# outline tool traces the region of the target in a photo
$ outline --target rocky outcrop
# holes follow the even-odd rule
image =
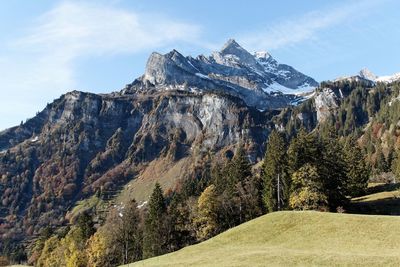
[[[150,162],[165,157],[171,158],[173,162],[186,157],[191,158],[200,157],[205,153],[216,153],[241,142],[246,144],[250,157],[254,162],[262,156],[265,141],[271,128],[269,121],[274,113],[262,112],[245,104],[241,99],[228,95],[209,93],[195,93],[175,91],[156,92],[152,94],[116,95],[98,95],[74,91],[65,95],[48,106],[40,115],[41,124],[37,125],[30,121],[18,127],[0,134],[3,152],[0,156],[0,171],[3,175],[0,188],[1,194],[0,220],[2,227],[0,233],[4,235],[23,236],[28,229],[31,234],[38,233],[41,228],[49,223],[55,225],[64,223],[64,215],[77,200],[88,197],[100,190],[113,190],[135,178]],[[11,144],[9,140],[11,132],[18,144]]]

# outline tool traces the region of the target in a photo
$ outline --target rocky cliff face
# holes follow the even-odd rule
[[[180,168],[185,170],[173,174],[174,179],[184,179],[191,175],[191,166],[205,155],[217,156],[226,153],[233,153],[237,144],[242,143],[248,152],[251,161],[256,162],[263,156],[266,138],[273,127],[272,118],[282,108],[304,99],[301,94],[318,85],[313,79],[302,74],[291,67],[277,63],[268,53],[251,54],[238,45],[234,40],[230,40],[221,50],[208,57],[185,57],[175,50],[165,55],[154,53],[149,58],[144,75],[120,92],[100,95],[75,91],[64,95],[50,104],[39,114],[22,125],[0,132],[0,233],[1,237],[22,238],[38,233],[42,227],[49,225],[61,225],[66,223],[66,214],[79,200],[87,198],[98,192],[117,189],[138,177],[144,178],[151,168],[156,168],[154,162],[168,161],[169,169],[179,163]],[[157,180],[169,179],[160,171]],[[174,183],[165,183],[174,189]]]
[[[233,40],[229,40],[219,52],[215,52],[209,57],[201,55],[196,58],[186,57],[174,50],[164,56],[153,52],[147,63],[145,74],[124,91],[125,94],[140,91],[153,89],[159,91],[174,90],[220,92],[238,97],[244,100],[247,105],[261,109],[283,108],[294,102],[298,102],[302,95],[312,92],[318,85],[316,81],[287,65],[280,64],[266,52],[258,52],[252,55]]]
[[[2,175],[0,183],[1,199],[1,234],[14,236],[37,233],[41,227],[51,224],[63,224],[65,214],[76,201],[89,196],[100,190],[111,190],[123,185],[145,170],[150,162],[166,157],[172,162],[185,158],[201,157],[205,153],[218,153],[225,149],[234,149],[234,145],[240,142],[245,143],[253,161],[262,156],[264,143],[271,128],[269,122],[273,113],[261,112],[254,108],[248,107],[240,98],[219,94],[166,91],[149,94],[117,95],[97,95],[79,92],[70,92],[51,104],[37,117],[18,127],[3,132],[0,136],[2,147],[0,170]],[[8,137],[13,135],[13,141]]]

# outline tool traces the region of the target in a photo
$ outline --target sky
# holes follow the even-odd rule
[[[205,0],[200,1],[150,0],[80,0],[46,0],[36,1],[14,0],[0,2],[0,130],[13,126],[32,117],[49,103],[69,91],[76,90],[98,93],[106,93],[119,90],[143,73],[148,56],[154,51],[165,53],[175,48],[185,55],[209,54],[220,49],[228,39],[233,38],[250,52],[267,51],[280,62],[290,65],[319,81],[332,79],[345,75],[351,75],[366,67],[378,75],[387,75],[400,72],[400,20],[398,16],[400,0],[340,0],[334,1],[312,0],[282,0],[278,1],[268,0],[225,1]]]

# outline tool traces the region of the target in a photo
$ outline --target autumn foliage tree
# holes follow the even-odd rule
[[[290,197],[290,208],[297,210],[312,210],[325,209],[328,203],[327,197],[324,193],[321,178],[316,167],[310,164],[306,164],[297,171],[293,173],[292,178],[293,187],[293,191]]]
[[[211,185],[206,188],[200,196],[198,200],[198,216],[195,221],[197,230],[197,236],[198,240],[205,240],[213,236],[218,233],[219,228],[218,215],[219,208],[218,197],[215,186]]]

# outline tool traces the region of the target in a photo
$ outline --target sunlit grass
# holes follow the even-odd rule
[[[311,212],[276,212],[256,219],[225,232],[205,242],[185,248],[177,252],[135,263],[127,266],[267,266],[304,266],[323,265],[327,266],[338,265],[392,266],[398,266],[400,259],[400,217],[382,216],[358,215]]]

